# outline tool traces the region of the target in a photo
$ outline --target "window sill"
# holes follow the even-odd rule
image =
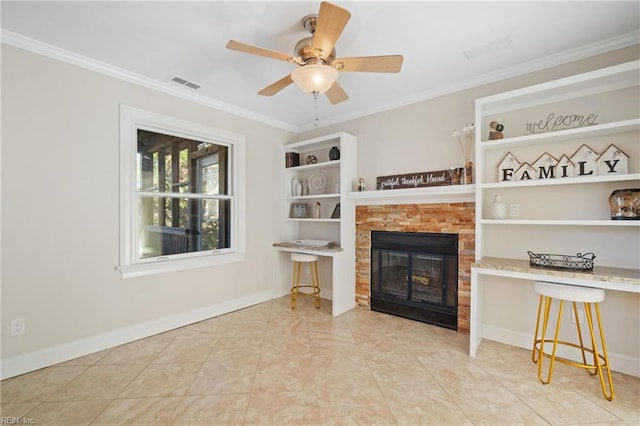
[[[126,279],[144,276],[161,274],[205,267],[216,265],[225,264],[243,261],[245,258],[245,252],[237,252],[226,254],[212,254],[184,259],[165,259],[131,265],[127,265],[116,267],[116,270],[120,271],[122,279]]]

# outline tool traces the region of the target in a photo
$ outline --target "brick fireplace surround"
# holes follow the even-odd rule
[[[371,231],[421,232],[458,234],[458,333],[469,334],[470,308],[470,280],[471,266],[475,258],[475,202],[458,202],[455,203],[417,204],[361,205],[356,207],[356,298],[358,306],[370,308],[370,275]]]

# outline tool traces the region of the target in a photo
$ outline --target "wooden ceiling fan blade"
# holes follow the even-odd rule
[[[292,55],[287,55],[283,53],[262,48],[250,45],[233,40],[230,40],[225,47],[229,49],[242,52],[266,57],[279,60],[288,61],[293,61]]]
[[[259,95],[266,96],[272,96],[274,95],[286,87],[293,83],[290,75],[288,75],[283,78],[268,86],[258,92]]]
[[[317,22],[313,38],[313,49],[317,49],[323,52],[323,56],[326,57],[330,55],[338,38],[341,34],[350,18],[351,14],[348,10],[339,7],[327,2],[322,2],[320,6]]]
[[[340,103],[349,99],[348,95],[346,93],[338,83],[337,80],[325,94],[329,100],[333,105]]]
[[[370,72],[393,73],[399,72],[402,66],[403,60],[403,55],[388,55],[386,56],[374,56],[362,57],[338,58],[333,61],[331,65],[339,71],[354,72]]]

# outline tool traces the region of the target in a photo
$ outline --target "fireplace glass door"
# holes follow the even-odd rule
[[[444,256],[415,254],[405,252],[383,251],[378,256],[374,256],[373,262],[380,265],[374,265],[374,270],[379,270],[380,274],[373,274],[373,289],[379,289],[380,296],[391,297],[420,303],[425,302],[444,304],[443,283],[445,268],[445,261]],[[377,279],[381,277],[381,282],[376,284]]]
[[[407,299],[408,285],[409,282],[407,273],[409,265],[409,255],[405,253],[387,251],[381,254],[379,268],[381,271],[381,292],[396,298]],[[374,288],[380,288],[379,285]]]
[[[416,302],[420,302],[443,303],[443,281],[445,268],[443,267],[444,263],[442,256],[420,255],[412,255],[413,265],[411,269],[412,274],[411,278],[412,286],[411,285],[412,292],[410,299]]]
[[[457,282],[458,278],[457,257],[457,234],[414,234],[386,232],[374,232],[372,236],[371,263],[371,309],[403,316],[455,329],[457,325]]]

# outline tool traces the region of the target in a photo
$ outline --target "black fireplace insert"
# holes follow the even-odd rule
[[[458,247],[458,234],[371,231],[371,309],[412,319],[419,321],[457,330]]]

